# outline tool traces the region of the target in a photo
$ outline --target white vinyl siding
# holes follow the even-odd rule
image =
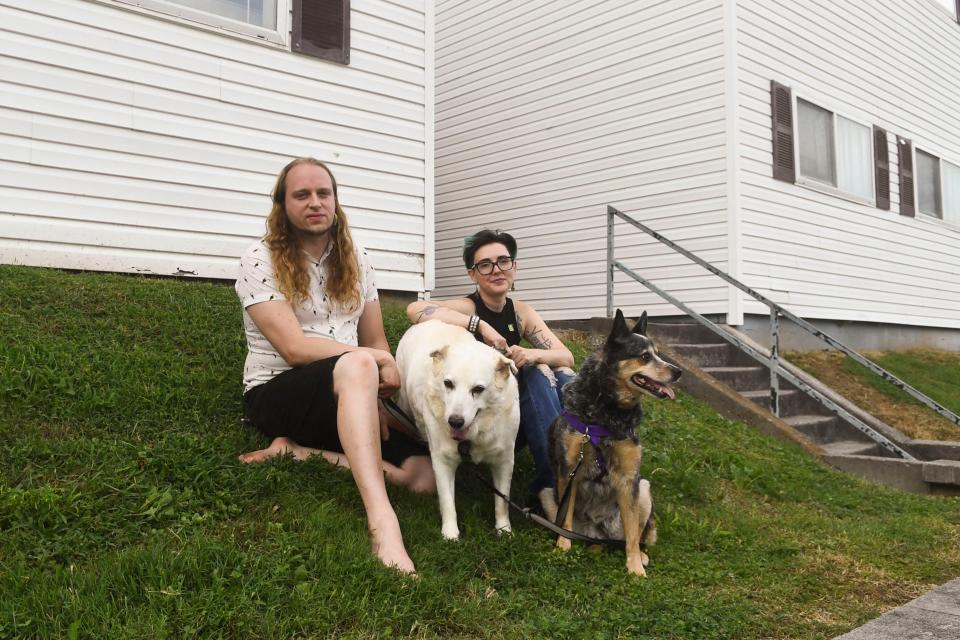
[[[262,231],[275,175],[291,157],[310,155],[330,164],[340,184],[340,197],[358,241],[366,247],[378,272],[379,288],[412,291],[423,290],[426,228],[432,225],[432,195],[427,188],[427,169],[432,161],[426,101],[432,79],[427,51],[433,35],[422,1],[353,0],[351,65],[345,66],[298,55],[275,45],[250,42],[109,4],[79,0],[46,0],[42,3],[0,2],[0,262],[85,269],[234,278],[240,253]]]
[[[483,227],[503,229],[515,235],[519,243],[517,297],[532,304],[547,319],[587,318],[605,314],[606,205],[612,204],[725,269],[728,257],[727,179],[722,8],[721,0],[676,0],[638,3],[631,0],[503,3],[491,1],[446,0],[437,9],[436,217],[437,285],[431,295],[440,298],[462,296],[472,289],[461,259],[463,237]],[[717,279],[626,224],[617,224],[616,258],[705,313],[726,313],[729,293]],[[634,281],[618,274],[616,303],[627,313],[677,314],[675,309]]]
[[[913,140],[914,148],[925,148],[924,141],[933,141],[946,158],[960,158],[960,123],[952,106],[960,102],[960,67],[952,63],[960,56],[957,24],[931,3],[861,0],[840,3],[827,0],[791,3],[744,0],[738,2],[739,98],[743,278],[745,282],[802,317],[960,328],[960,227],[921,215],[914,218],[899,215],[899,198],[896,135]],[[875,124],[888,131],[891,189],[890,210],[772,179],[770,80],[790,86],[796,95],[861,123]],[[766,314],[766,308],[749,300],[744,311]]]

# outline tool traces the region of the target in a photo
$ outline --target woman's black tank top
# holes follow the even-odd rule
[[[465,296],[474,302],[476,313],[481,319],[489,324],[505,338],[508,346],[518,345],[521,341],[520,328],[513,301],[508,297],[502,311],[496,312],[488,308],[477,291]],[[477,340],[482,341],[479,331],[475,336]]]

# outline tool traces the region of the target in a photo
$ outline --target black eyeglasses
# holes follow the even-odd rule
[[[514,260],[509,256],[499,256],[495,262],[490,260],[484,260],[474,264],[471,268],[475,270],[482,275],[488,275],[492,273],[495,265],[502,272],[504,272],[512,270],[514,266]]]

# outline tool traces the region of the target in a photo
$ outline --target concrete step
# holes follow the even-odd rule
[[[826,409],[816,401],[781,380],[779,396],[780,417],[803,414],[811,414],[826,413]],[[756,403],[764,409],[769,410],[770,392],[768,387],[760,389],[739,392],[746,398]]]
[[[829,416],[810,414],[801,414],[782,418],[785,422],[817,443],[822,444],[847,439],[847,435],[840,432],[839,421],[835,416]]]
[[[666,344],[682,343],[687,344],[716,342],[721,339],[711,330],[696,322],[649,322],[647,326],[647,334],[655,340]]]
[[[675,343],[667,345],[670,351],[697,366],[702,368],[706,366],[753,366],[758,364],[754,359],[734,347],[730,343],[722,342],[718,343]]]
[[[766,367],[758,366],[716,366],[702,367],[702,370],[723,383],[740,392],[762,389],[769,386],[769,371]]]
[[[827,455],[838,456],[848,456],[852,455],[867,456],[884,456],[888,455],[884,449],[874,442],[869,442],[846,440],[842,440],[832,442],[822,443],[821,447]]]

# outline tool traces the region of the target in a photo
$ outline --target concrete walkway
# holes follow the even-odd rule
[[[836,638],[835,640],[960,640],[960,578],[957,578],[906,604],[889,612],[859,628]]]

